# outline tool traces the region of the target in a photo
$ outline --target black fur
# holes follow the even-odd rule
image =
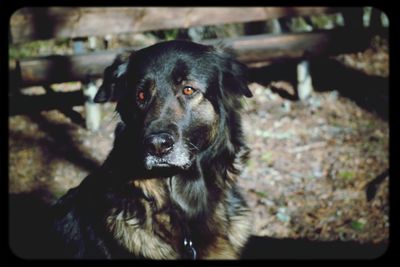
[[[214,217],[218,205],[223,205],[226,218],[220,218],[221,222],[230,224],[230,217],[243,215],[241,209],[247,207],[235,186],[235,177],[240,171],[234,163],[246,159],[247,151],[242,132],[239,112],[241,107],[240,96],[251,96],[246,80],[246,67],[216,48],[183,41],[172,41],[162,43],[118,57],[114,63],[106,69],[103,83],[95,99],[98,103],[117,99],[117,111],[122,119],[116,130],[114,146],[110,154],[100,169],[90,175],[76,188],[70,190],[54,207],[54,234],[56,238],[51,257],[74,258],[111,258],[146,257],[142,255],[135,255],[122,246],[105,227],[105,220],[111,210],[121,211],[126,218],[137,218],[140,224],[153,215],[142,205],[141,198],[155,205],[150,212],[155,214],[157,210],[156,202],[139,188],[129,186],[131,181],[157,178],[164,182],[156,192],[169,192],[167,208],[172,227],[181,233],[182,224],[190,230],[193,239],[198,246],[206,248],[213,240],[212,230],[204,223]],[[149,147],[144,140],[149,139],[154,142],[153,135],[159,138],[160,132],[165,133],[174,143],[169,147],[164,148],[168,153],[156,151],[160,154],[151,155]],[[181,94],[187,82],[196,92],[189,96]],[[161,229],[163,240],[177,239],[167,231]],[[160,144],[165,145],[164,138]]]

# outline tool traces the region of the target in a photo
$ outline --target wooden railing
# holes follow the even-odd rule
[[[110,64],[120,50],[93,52],[83,50],[80,37],[97,36],[104,36],[108,34],[128,33],[162,29],[185,28],[196,26],[242,22],[263,21],[286,17],[315,15],[343,11],[342,9],[323,7],[242,7],[218,8],[212,7],[190,8],[183,7],[169,8],[164,7],[130,8],[115,7],[109,8],[71,8],[55,7],[53,8],[23,8],[13,14],[10,21],[10,31],[12,44],[37,40],[64,38],[76,38],[75,55],[55,55],[10,61],[10,75],[12,81],[10,90],[35,85],[48,85],[54,83],[73,81],[82,81],[84,92],[88,77],[95,78],[100,78],[105,67]],[[353,34],[355,29],[347,28],[301,33],[264,34],[229,38],[222,40],[214,39],[201,41],[206,44],[216,44],[222,41],[226,46],[230,47],[240,61],[247,63],[252,63],[261,61],[270,63],[290,59],[296,59],[300,61],[311,57],[360,50],[367,45],[370,33],[362,28],[357,28],[357,34]],[[343,10],[347,14],[359,13],[361,8]],[[92,124],[89,128],[98,128],[98,123]]]

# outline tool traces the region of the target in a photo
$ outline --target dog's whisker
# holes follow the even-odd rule
[[[190,146],[198,151],[200,151],[200,149],[189,140],[190,139],[185,138],[185,141],[187,141],[187,144],[190,145]]]

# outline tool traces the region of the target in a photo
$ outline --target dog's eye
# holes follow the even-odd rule
[[[185,86],[183,90],[183,94],[186,95],[192,95],[195,91],[195,89],[194,88],[189,86]]]
[[[145,92],[142,90],[140,90],[137,95],[138,100],[141,102],[145,101]]]

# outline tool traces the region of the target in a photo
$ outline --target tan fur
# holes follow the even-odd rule
[[[163,207],[166,205],[167,193],[163,188],[165,185],[165,181],[162,180],[164,179],[153,178],[155,179],[136,180],[132,182],[132,185],[141,189],[145,195],[149,198],[153,198],[158,209],[159,208]]]
[[[156,259],[180,259],[179,248],[183,239],[180,233],[180,229],[175,229],[171,225],[171,216],[162,210],[166,205],[170,205],[166,183],[167,179],[149,179],[131,183],[134,187],[140,187],[147,198],[155,200],[152,206],[148,199],[140,199],[146,210],[146,218],[144,223],[140,223],[138,218],[125,219],[122,212],[118,213],[114,210],[110,211],[107,220],[107,227],[117,241],[135,255],[141,255],[147,258]],[[213,242],[204,247],[195,247],[199,259],[235,259],[239,257],[240,251],[249,235],[251,226],[248,216],[251,213],[247,210],[243,210],[242,215],[227,219],[226,207],[222,201],[217,206],[214,215],[205,223],[210,231],[207,234],[214,236]]]
[[[248,210],[244,212],[247,215],[245,220],[242,216],[232,217],[231,220],[231,226],[228,230],[228,237],[230,242],[234,248],[235,252],[241,249],[245,244],[249,236],[249,234],[251,227],[250,211]]]
[[[212,245],[208,247],[204,254],[202,255],[202,259],[237,259],[239,255],[238,253],[239,252],[234,250],[231,243],[227,240],[222,237],[217,237],[215,241]]]
[[[136,255],[141,255],[148,258],[155,259],[176,259],[178,256],[177,252],[173,248],[158,237],[153,234],[152,229],[148,229],[148,227],[139,224],[137,220],[133,219],[126,221],[122,218],[121,213],[116,215],[112,215],[107,218],[107,223],[109,230],[113,233],[115,238],[120,244],[124,246],[130,251]]]

